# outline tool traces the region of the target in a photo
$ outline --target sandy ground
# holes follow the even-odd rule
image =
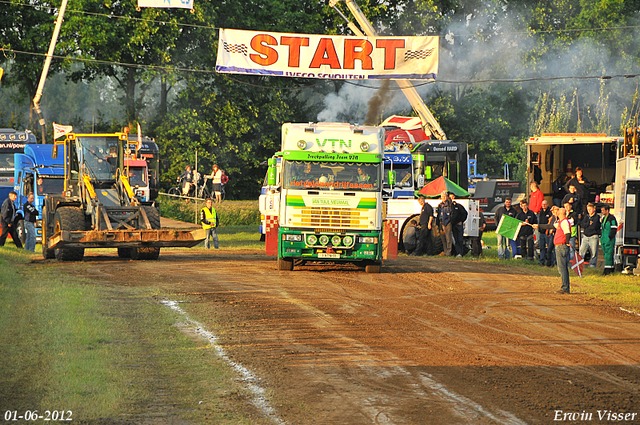
[[[515,273],[513,268],[467,260],[405,257],[386,263],[381,274],[370,274],[351,266],[301,266],[290,272],[277,271],[275,259],[253,250],[186,251],[164,249],[158,261],[126,261],[110,256],[97,256],[88,251],[89,273],[99,280],[120,285],[160,286],[181,302],[190,316],[217,333],[218,341],[230,359],[258,376],[274,414],[267,422],[297,424],[546,424],[575,412],[572,423],[607,423],[607,412],[638,413],[623,423],[640,423],[640,317],[580,294],[556,295],[559,278]]]

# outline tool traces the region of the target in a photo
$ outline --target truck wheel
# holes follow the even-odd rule
[[[18,220],[16,228],[16,232],[23,246],[25,245],[26,239],[26,235],[25,231],[24,220]]]
[[[42,254],[45,259],[51,259],[55,258],[55,250],[47,248],[49,240],[48,242],[47,224],[45,218],[47,215],[46,211],[46,207],[47,206],[43,207],[43,211],[42,238]]]
[[[61,207],[56,212],[54,218],[55,225],[54,230],[54,234],[60,231],[84,231],[85,219],[83,209],[76,207]],[[84,248],[60,248],[55,250],[55,258],[60,261],[82,261],[84,254]]]
[[[278,270],[288,271],[292,271],[293,269],[294,264],[293,259],[289,258],[284,258],[278,257]]]
[[[433,224],[431,234],[431,246],[430,251],[426,254],[431,255],[437,255],[443,252],[443,245],[442,240],[440,236],[440,231],[438,226],[434,225]]]
[[[131,258],[131,248],[117,248],[117,253],[119,258]]]
[[[373,263],[365,265],[365,269],[366,273],[380,273],[381,271],[381,263]]]

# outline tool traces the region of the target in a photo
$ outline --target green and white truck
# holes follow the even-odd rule
[[[357,263],[365,266],[367,272],[374,273],[380,272],[382,257],[383,204],[382,199],[382,180],[384,137],[383,129],[378,127],[353,125],[345,123],[330,123],[304,124],[284,123],[282,129],[282,149],[269,162],[269,170],[267,174],[267,196],[280,198],[271,205],[278,205],[277,220],[277,253],[279,270],[292,270],[295,264],[310,262],[340,262]],[[270,203],[263,199],[260,203]]]

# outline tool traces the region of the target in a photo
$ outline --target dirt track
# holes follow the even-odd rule
[[[640,318],[579,294],[557,295],[558,277],[513,274],[513,269],[475,261],[402,257],[385,265],[381,274],[374,275],[349,267],[298,267],[292,272],[277,272],[275,260],[256,251],[231,251],[186,255],[184,251],[165,250],[158,261],[132,262],[110,257],[92,257],[90,271],[98,279],[124,285],[159,285],[179,299],[191,316],[218,334],[219,342],[230,358],[259,376],[277,416],[287,424],[495,424],[552,423],[557,411],[593,414],[591,423],[607,423],[599,420],[597,411],[638,412],[630,423],[640,423]],[[130,281],[128,276],[146,276],[145,280]]]

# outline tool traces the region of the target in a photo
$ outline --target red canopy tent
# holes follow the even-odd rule
[[[432,181],[427,184],[417,192],[420,195],[431,198],[435,197],[439,197],[443,191],[448,191],[446,192],[453,193],[457,197],[466,197],[470,196],[470,193],[455,183],[448,179],[443,176],[441,176]]]

